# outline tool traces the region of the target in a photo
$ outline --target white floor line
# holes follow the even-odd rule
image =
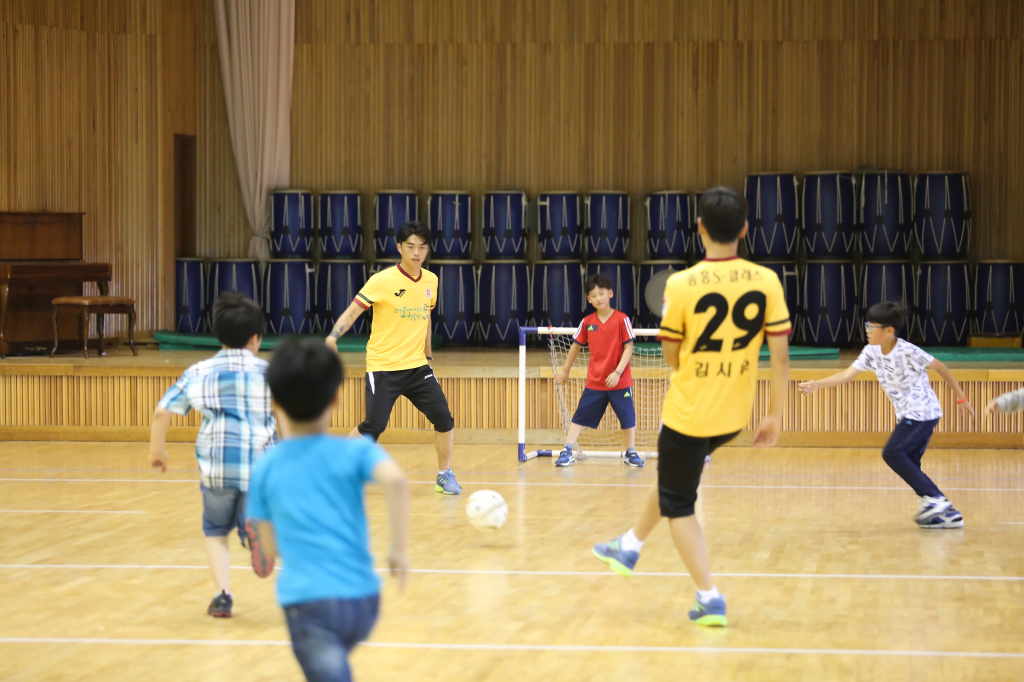
[[[1024,576],[919,575],[901,574],[839,574],[783,573],[713,572],[715,577],[771,579],[842,579],[865,580],[919,580],[952,581],[1024,582]],[[209,570],[208,566],[202,565],[66,564],[0,564],[0,570]],[[616,577],[615,573],[606,570],[584,571],[477,570],[472,569],[411,569],[410,573],[419,574],[450,575],[494,575],[600,577],[598,578]],[[633,577],[657,577],[678,578],[689,577],[687,572],[634,572]],[[251,570],[250,566],[231,566],[232,570]],[[374,570],[384,574],[389,570],[381,567]]]
[[[10,510],[0,509],[0,513],[15,514],[146,514],[149,512],[143,511],[112,511],[90,510]]]
[[[480,644],[433,642],[366,642],[361,645],[369,648],[480,651],[502,651],[580,653],[682,653],[759,655],[862,656],[920,657],[1000,659],[1024,659],[1024,652],[890,650],[878,649],[837,649],[746,647],[697,647],[589,645],[495,644]],[[84,638],[32,637],[0,637],[0,644],[54,644],[184,646],[291,646],[287,640],[233,640]]]
[[[1020,521],[1014,522],[1015,521],[1011,521],[1009,522],[996,522],[997,524],[1002,525],[1024,525],[1024,521]]]
[[[728,485],[702,484],[702,488],[711,489],[811,490],[873,490],[877,491],[908,490],[907,486],[803,486],[781,485]],[[650,483],[592,483],[511,481],[461,481],[466,486],[492,485],[499,486],[578,487],[608,487],[649,488],[653,481],[653,477]],[[199,479],[85,479],[17,478],[0,478],[0,482],[51,482],[74,483],[186,483],[199,484]],[[943,490],[962,492],[1005,492],[1024,493],[1024,486],[1017,488],[964,488],[943,486]],[[410,481],[410,483],[435,485],[434,480]]]

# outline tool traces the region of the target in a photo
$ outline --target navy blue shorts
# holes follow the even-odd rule
[[[632,386],[621,389],[607,390],[600,390],[585,388],[582,394],[575,413],[572,418],[572,423],[591,428],[597,429],[605,413],[610,402],[623,430],[635,428],[636,422],[635,409],[632,396]]]

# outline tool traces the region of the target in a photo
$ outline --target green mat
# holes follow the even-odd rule
[[[158,342],[160,350],[195,350],[218,349],[222,346],[213,334],[194,334],[180,333],[167,330],[162,330],[154,333],[154,340]],[[365,352],[369,337],[368,335],[345,335],[338,340],[338,350],[342,352]],[[268,351],[273,350],[278,342],[293,335],[265,335],[262,340],[260,351]],[[444,344],[441,335],[433,335],[432,340],[432,347],[439,348]],[[325,339],[327,335],[322,333],[300,335],[304,338],[319,339]]]
[[[924,347],[924,350],[942,362],[983,362],[987,363],[998,362],[1024,362],[1024,349],[1012,348],[978,348],[956,347]]]
[[[789,358],[795,360],[827,360],[839,358],[839,350],[835,348],[819,348],[811,347],[789,346]],[[646,355],[661,355],[661,342],[634,342],[634,353]],[[769,347],[765,344],[760,348],[759,361],[766,361],[770,359]]]

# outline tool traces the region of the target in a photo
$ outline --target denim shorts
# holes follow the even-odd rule
[[[203,500],[203,511],[202,526],[205,537],[221,537],[229,535],[236,527],[244,545],[245,540],[246,504],[246,492],[231,488],[209,488],[201,483],[201,489]]]
[[[352,679],[347,657],[354,647],[367,638],[375,625],[379,611],[379,595],[375,594],[370,596],[356,599],[329,599],[290,605],[284,608],[295,655],[309,682],[348,682]]]

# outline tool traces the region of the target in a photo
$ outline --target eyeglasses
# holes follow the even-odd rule
[[[883,329],[886,328],[882,325],[877,325],[869,323],[865,323],[865,328],[866,330],[877,329]]]

